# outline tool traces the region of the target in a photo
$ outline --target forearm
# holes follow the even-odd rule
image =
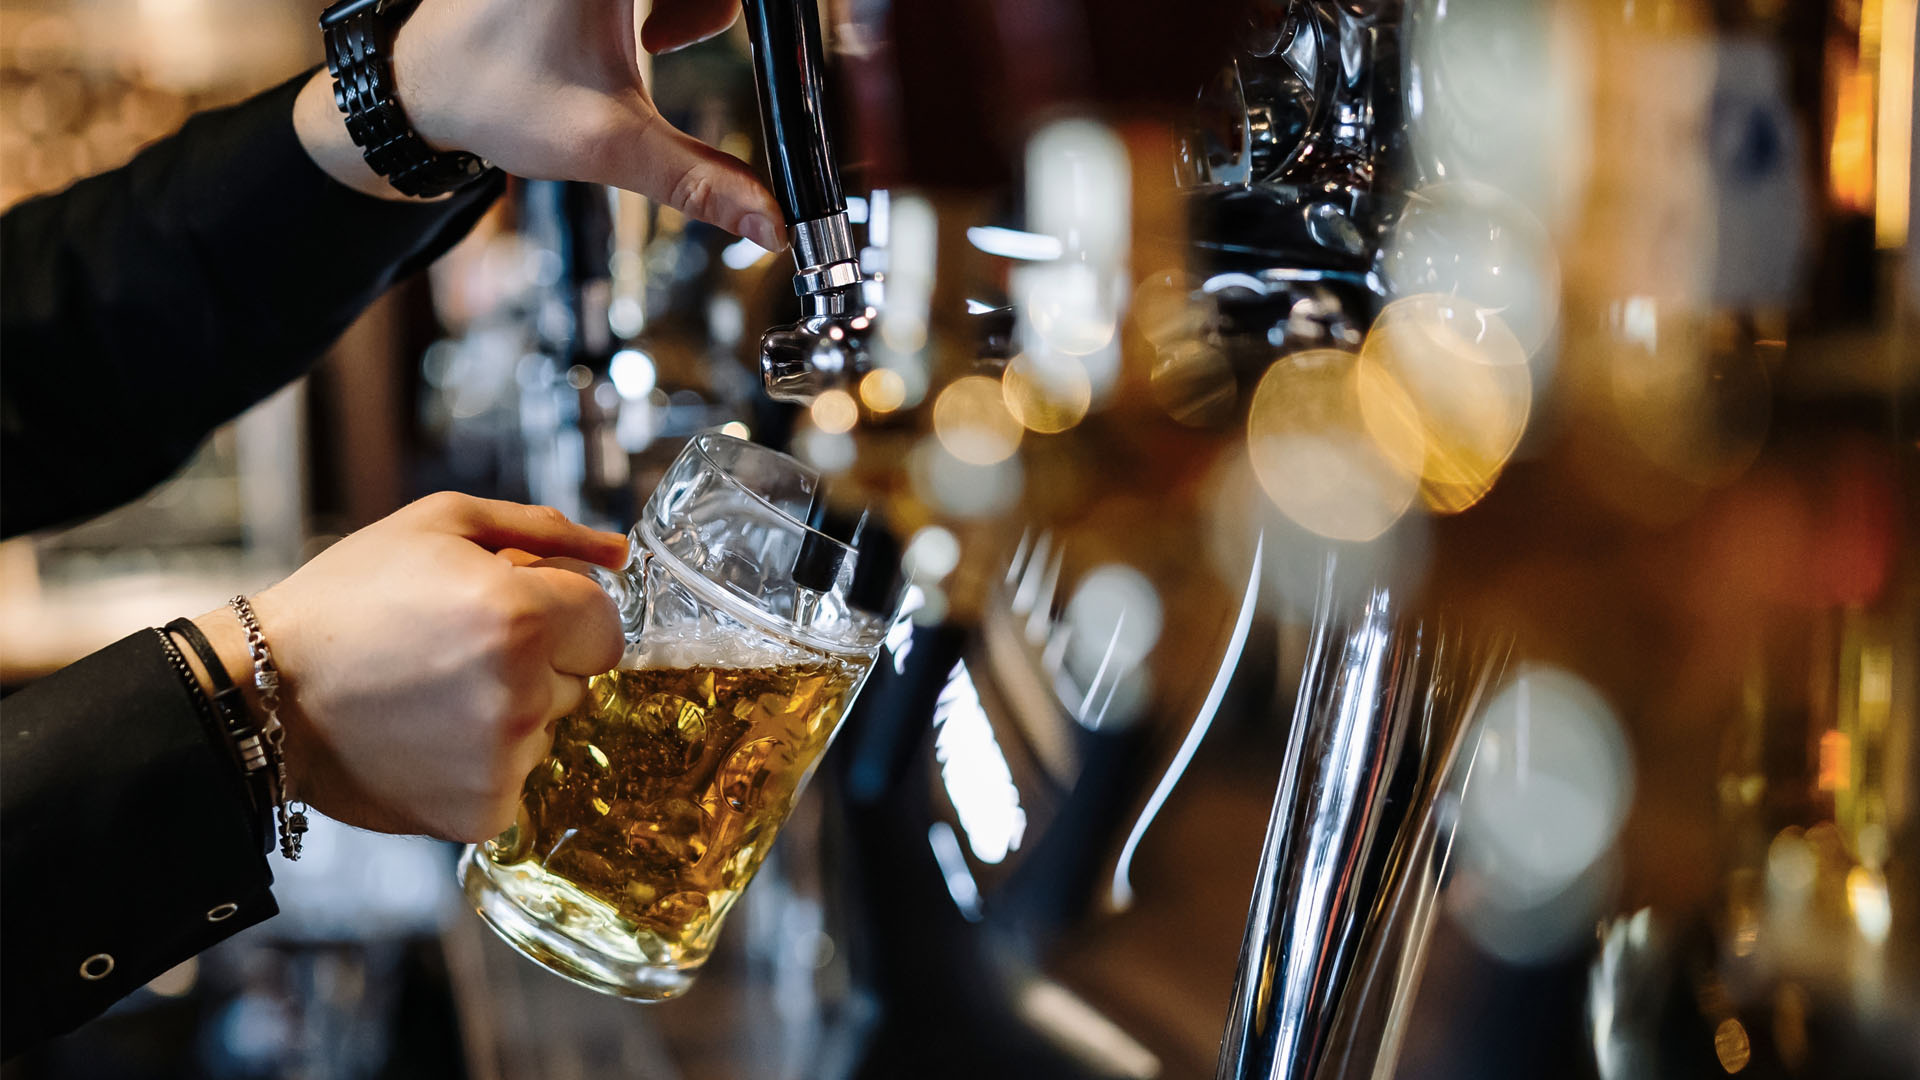
[[[136,495],[177,467],[211,429],[300,374],[375,297],[459,239],[498,192],[496,181],[433,203],[372,198],[342,182],[320,162],[351,176],[322,123],[295,124],[296,102],[324,72],[297,80],[237,106],[196,117],[178,134],[148,149],[127,166],[10,210],[0,224],[0,335],[7,360],[0,373],[5,409],[0,486],[6,493],[4,529],[10,535],[100,510]]]

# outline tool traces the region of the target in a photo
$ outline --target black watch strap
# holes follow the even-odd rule
[[[335,98],[353,142],[362,149],[365,161],[397,190],[412,197],[433,197],[456,191],[490,172],[491,164],[470,152],[435,152],[414,130],[399,102],[392,67],[392,48],[397,28],[419,0],[341,0],[323,12],[320,21]]]

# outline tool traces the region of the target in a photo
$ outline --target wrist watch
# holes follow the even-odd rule
[[[392,49],[397,30],[419,0],[341,0],[324,11],[320,19],[336,105],[344,115],[348,132],[369,165],[401,193],[416,197],[434,197],[455,191],[489,174],[491,163],[469,152],[434,152],[413,128],[399,101],[392,68]]]

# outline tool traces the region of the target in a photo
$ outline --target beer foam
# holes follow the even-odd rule
[[[619,666],[629,670],[706,668],[727,669],[754,669],[820,662],[824,658],[814,651],[795,646],[788,646],[763,638],[751,639],[727,635],[706,635],[698,637],[650,638],[642,643],[628,643]]]

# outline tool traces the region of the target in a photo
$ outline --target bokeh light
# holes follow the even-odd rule
[[[1332,540],[1369,541],[1386,531],[1410,506],[1418,489],[1425,445],[1417,425],[1387,424],[1377,433],[1369,430],[1360,410],[1356,355],[1335,350],[1316,349],[1283,357],[1267,369],[1254,393],[1248,417],[1248,450],[1256,478],[1274,504],[1293,521],[1312,532]],[[1413,403],[1391,383],[1370,388],[1380,399],[1373,408],[1384,414],[1415,415]]]
[[[1160,597],[1149,579],[1132,566],[1115,563],[1098,566],[1083,576],[1063,614],[1068,631],[1065,664],[1083,693],[1075,717],[1090,729],[1115,728],[1131,720],[1148,699],[1148,674],[1144,665],[1162,633],[1164,617]]]
[[[1084,357],[1113,343],[1118,319],[1118,304],[1106,276],[1084,262],[1061,262],[1024,267],[1015,275],[1017,301],[1027,329],[1040,350]]]
[[[1205,340],[1175,340],[1159,348],[1150,375],[1150,388],[1156,402],[1175,421],[1191,427],[1211,427],[1225,423],[1234,417],[1239,398],[1238,384],[1230,362],[1223,349]]]
[[[881,368],[868,372],[859,383],[860,400],[874,413],[887,413],[899,408],[906,402],[907,388],[904,379],[898,372],[890,368]]]
[[[1027,207],[1029,231],[1059,238],[1069,258],[1076,253],[1093,263],[1113,262],[1125,257],[1130,241],[1131,167],[1125,143],[1110,129],[1097,121],[1075,118],[1053,122],[1037,131],[1026,145]]]
[[[630,400],[641,400],[651,393],[656,384],[656,366],[651,356],[638,349],[624,349],[615,353],[610,361],[609,374],[613,384],[621,397]]]
[[[1051,362],[1057,356],[1077,357],[1088,382],[1090,404],[1103,401],[1119,375],[1118,327],[1130,291],[1124,267],[1131,242],[1131,166],[1125,143],[1103,124],[1086,119],[1068,119],[1048,124],[1033,135],[1026,148],[1026,203],[1028,232],[1059,241],[1058,258],[1022,264],[1009,275],[1011,297],[1020,317],[1016,338],[1020,350],[1037,361]]]
[[[961,554],[959,541],[952,531],[938,525],[928,525],[915,532],[906,549],[903,562],[916,582],[936,583],[952,572],[958,565]]]
[[[1134,290],[1130,318],[1143,337],[1156,347],[1165,348],[1199,335],[1205,328],[1213,313],[1212,305],[1198,301],[1184,271],[1163,271],[1145,276]],[[1201,299],[1211,299],[1206,294],[1200,293]]]
[[[1370,433],[1381,447],[1412,446],[1407,429],[1417,433],[1424,452],[1419,460],[1404,463],[1421,474],[1421,498],[1431,510],[1454,513],[1474,504],[1488,491],[1525,433],[1532,397],[1532,380],[1524,349],[1499,316],[1475,304],[1441,294],[1423,294],[1392,302],[1381,312],[1363,346],[1356,380],[1361,412]]]
[[[1745,1028],[1738,1019],[1730,1017],[1721,1021],[1715,1030],[1714,1041],[1715,1053],[1723,1069],[1729,1074],[1738,1073],[1748,1065],[1751,1059],[1751,1041]]]
[[[1004,405],[1009,414],[1026,429],[1039,433],[1058,433],[1072,428],[1086,416],[1091,402],[1091,382],[1084,364],[1075,356],[1064,354],[1044,354],[1037,356],[1021,353],[1010,360],[1002,375],[1001,388]]]
[[[1383,587],[1406,602],[1414,602],[1424,587],[1431,556],[1431,518],[1420,514],[1406,515],[1379,537],[1365,542],[1335,541],[1306,530],[1279,510],[1263,493],[1245,453],[1223,452],[1206,476],[1207,549],[1214,571],[1227,581],[1250,565],[1257,545],[1262,549],[1263,604],[1287,620],[1310,620],[1323,586],[1331,585],[1333,599],[1340,604],[1362,604],[1374,588]],[[1326,577],[1329,558],[1337,571],[1330,583]]]
[[[850,395],[843,391],[835,389],[826,391],[816,398],[810,408],[811,417],[815,426],[823,432],[830,434],[842,434],[851,430],[858,421],[859,413],[858,406]]]
[[[1589,684],[1563,669],[1526,664],[1488,702],[1480,718],[1481,726],[1472,777],[1463,804],[1463,827],[1471,838],[1479,866],[1496,869],[1501,880],[1520,896],[1541,897],[1559,889],[1590,867],[1612,841],[1630,803],[1635,779],[1625,741],[1610,705]]]
[[[809,425],[797,434],[794,441],[796,453],[804,461],[826,474],[840,473],[850,467],[856,459],[857,447],[852,436],[844,432],[833,432]]]
[[[1018,457],[1007,457],[989,464],[979,464],[963,460],[950,453],[942,441],[930,438],[921,440],[909,455],[908,469],[914,495],[938,512],[958,520],[992,517],[1010,510],[1017,502],[1024,488],[1024,472]],[[991,386],[994,380],[984,380]]]
[[[1396,298],[1438,292],[1489,308],[1506,322],[1528,357],[1535,355],[1550,338],[1558,322],[1561,278],[1558,259],[1548,232],[1526,207],[1492,186],[1464,180],[1425,186],[1411,195],[1383,256],[1382,271]]]
[[[936,265],[938,220],[933,205],[924,198],[910,195],[891,199],[886,257],[886,302],[882,307],[879,329],[884,363],[895,364],[919,352],[926,345],[929,313]]]
[[[933,427],[940,444],[955,458],[971,465],[992,465],[1009,457],[1018,449],[1024,427],[1007,409],[998,380],[985,376],[967,376],[957,380],[941,391],[933,406]]]
[[[1848,909],[1861,936],[1868,944],[1878,946],[1886,942],[1892,923],[1892,910],[1886,879],[1880,872],[1864,866],[1854,866],[1847,873],[1845,884]]]
[[[1818,873],[1818,857],[1799,826],[1787,826],[1774,836],[1768,847],[1766,862],[1766,881],[1770,904],[1787,911],[1795,910],[1805,905],[1816,882]]]
[[[1772,381],[1760,357],[1748,350],[1713,348],[1701,316],[1680,303],[1633,296],[1613,304],[1608,314],[1607,372],[1613,415],[1636,449],[1663,472],[1697,486],[1723,486],[1743,473],[1760,454],[1772,417]]]
[[[1488,953],[1514,960],[1534,960],[1554,954],[1591,931],[1591,919],[1602,900],[1595,875],[1601,873],[1633,798],[1636,779],[1625,739],[1611,706],[1590,684],[1563,669],[1526,663],[1489,698],[1478,719],[1470,777],[1460,806],[1459,857],[1478,885],[1455,898],[1455,910],[1468,934]]]
[[[1537,3],[1532,0],[1414,0],[1406,5],[1406,101],[1413,149],[1429,175],[1488,183],[1510,193],[1558,225],[1578,210],[1591,150],[1591,98],[1590,29],[1582,25],[1586,8]]]

